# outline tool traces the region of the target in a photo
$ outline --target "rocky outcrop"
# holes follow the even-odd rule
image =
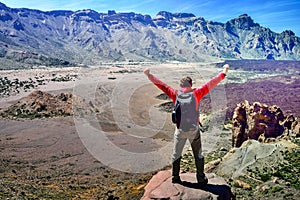
[[[221,159],[210,166],[215,165],[208,171],[215,173],[229,181],[230,181],[232,192],[236,195],[237,199],[287,199],[298,199],[299,195],[299,146],[291,141],[282,140],[271,143],[262,143],[255,140],[248,140],[238,148],[233,148]]]
[[[230,150],[228,154],[225,155],[220,163],[218,163],[217,171],[216,172],[223,177],[236,179],[241,176],[243,176],[252,172],[250,169],[263,169],[263,167],[267,167],[266,163],[269,162],[268,167],[277,169],[282,161],[282,152],[286,152],[288,149],[292,149],[298,146],[288,141],[278,141],[274,143],[261,143],[255,140],[248,140],[242,144],[239,148],[234,148]],[[258,174],[252,176],[259,176]],[[263,171],[260,173],[264,173]]]
[[[64,116],[68,116],[73,114],[72,110],[73,94],[63,93],[57,95],[53,95],[46,92],[43,92],[39,90],[34,90],[31,94],[14,104],[7,108],[0,110],[0,116],[4,117],[15,118],[30,118],[43,117]]]
[[[208,185],[203,188],[198,188],[195,174],[191,173],[185,173],[181,174],[181,178],[184,182],[181,184],[173,184],[171,181],[171,173],[170,169],[165,171],[161,171],[154,176],[152,178],[146,186],[144,194],[141,200],[147,200],[156,199],[156,200],[163,199],[173,199],[188,200],[192,199],[197,200],[228,200],[233,199],[233,194],[232,196],[231,190],[229,186],[224,179],[212,173],[206,174],[208,178]]]
[[[277,105],[270,106],[258,102],[254,102],[251,106],[248,101],[245,101],[239,104],[238,104],[234,111],[233,118],[233,129],[232,146],[236,147],[240,147],[245,140],[251,139],[258,140],[263,142],[267,142],[271,138],[275,138],[282,135],[286,129],[288,132],[292,129],[292,127],[293,122],[297,123],[294,116],[290,115],[285,118],[283,112]],[[294,123],[293,127],[297,127]],[[296,130],[294,130],[294,131],[296,135]]]

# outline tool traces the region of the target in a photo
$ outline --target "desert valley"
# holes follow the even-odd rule
[[[161,93],[158,89],[151,85],[143,74],[143,69],[150,67],[153,72],[175,87],[178,83],[178,78],[183,74],[191,74],[195,79],[195,84],[200,85],[220,71],[220,65],[215,63],[173,63],[171,64],[115,65],[93,68],[62,68],[36,69],[16,71],[1,71],[1,77],[12,82],[17,78],[23,87],[12,83],[1,95],[1,171],[2,177],[1,196],[5,198],[46,198],[54,199],[63,198],[134,199],[140,199],[143,195],[144,187],[155,173],[170,166],[168,158],[171,152],[166,151],[158,160],[165,159],[162,166],[142,173],[127,172],[122,164],[122,159],[118,161],[119,168],[112,164],[108,166],[101,162],[102,153],[97,157],[82,137],[86,132],[80,129],[79,119],[84,118],[87,124],[98,129],[98,134],[105,134],[114,145],[129,152],[144,153],[155,151],[172,143],[173,126],[168,112],[170,100],[160,97]],[[295,117],[299,117],[299,63],[294,61],[248,61],[244,63],[240,61],[228,61],[232,69],[224,84],[219,86],[215,89],[223,92],[210,95],[219,95],[221,99],[216,102],[211,101],[210,96],[205,97],[201,103],[201,114],[205,130],[202,135],[207,161],[216,161],[232,151],[233,125],[233,113],[236,106],[247,99],[250,103],[259,102],[269,105],[276,105],[281,108],[285,117],[291,114]],[[270,174],[270,178],[258,180],[254,183],[243,179],[251,188],[245,189],[236,183],[232,176],[228,180],[238,196],[253,194],[256,198],[262,197],[258,189],[265,182],[275,177],[278,181],[274,186],[267,186],[279,190],[273,192],[265,191],[264,198],[283,197],[296,198],[299,185],[299,179],[294,182],[285,177],[278,177],[270,172],[266,171]],[[150,137],[134,135],[138,129],[134,126],[147,127],[153,116],[149,115],[150,109],[154,109],[164,117],[164,123],[152,128],[159,129],[156,134]],[[117,115],[130,111],[130,124],[132,132],[127,133],[118,122],[118,117],[113,110],[114,105],[119,108]],[[287,141],[293,141],[296,145],[291,152],[299,152],[299,141],[295,135],[299,133],[299,124],[288,137]],[[187,172],[193,171],[190,150],[187,149],[182,169]],[[277,161],[287,163],[294,173],[299,173],[296,163],[300,160],[297,156],[290,161]],[[127,93],[128,99],[123,97],[122,107],[113,104],[113,98],[119,98],[120,91]],[[215,103],[223,105],[222,100],[226,101],[225,107],[213,108]],[[256,65],[261,66],[259,72],[251,68]],[[144,159],[133,163],[143,166]],[[32,87],[27,88],[26,83],[32,80]],[[256,177],[262,172],[263,168],[257,171]],[[133,86],[131,82],[133,76],[135,81]],[[95,140],[94,145],[102,145]],[[210,169],[209,162],[207,168],[213,171],[217,169]],[[218,128],[212,131],[213,126]],[[208,134],[213,134],[214,139]]]
[[[256,23],[246,13],[225,23],[209,21],[188,13],[170,13],[163,10],[154,17],[133,13],[118,13],[112,10],[102,14],[92,10],[66,11],[42,11],[24,8],[10,8],[0,2],[0,199],[123,199],[128,200],[145,199],[299,199],[300,179],[299,157],[300,147],[300,39],[291,31],[276,33]],[[209,186],[201,188],[194,184],[194,162],[190,144],[186,144],[181,164],[181,173],[187,184],[179,185],[171,184],[170,174],[174,127],[170,117],[173,105],[170,99],[154,86],[143,73],[148,67],[153,74],[174,88],[178,87],[180,78],[186,75],[192,76],[194,87],[200,87],[220,72],[225,63],[230,64],[230,71],[222,82],[200,101],[201,134],[206,172],[209,178]]]

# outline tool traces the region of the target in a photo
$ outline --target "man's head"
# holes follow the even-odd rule
[[[182,78],[180,82],[180,87],[184,87],[182,88],[187,87],[192,87],[192,79],[188,76],[183,78]]]

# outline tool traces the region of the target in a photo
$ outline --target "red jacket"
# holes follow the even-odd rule
[[[203,87],[196,88],[188,87],[184,88],[180,88],[180,91],[185,92],[183,93],[193,90],[197,103],[197,109],[198,109],[200,101],[202,98],[204,96],[209,93],[210,90],[212,89],[220,82],[226,77],[225,73],[220,73],[220,74],[213,78],[202,86]],[[148,76],[149,80],[152,82],[160,89],[171,98],[174,103],[175,103],[178,91],[160,80],[152,74]]]

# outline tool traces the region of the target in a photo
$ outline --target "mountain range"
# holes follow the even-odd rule
[[[60,65],[64,66],[77,65],[95,65],[106,62],[172,61],[195,62],[218,58],[231,59],[257,59],[280,60],[300,60],[300,39],[290,29],[280,33],[276,33],[265,27],[259,26],[247,13],[223,23],[206,20],[189,13],[172,13],[165,11],[159,12],[155,17],[131,12],[127,13],[117,13],[113,9],[103,14],[90,9],[74,11],[61,10],[49,11],[43,11],[25,8],[10,8],[0,2],[0,64],[1,68],[32,66],[55,66]]]

